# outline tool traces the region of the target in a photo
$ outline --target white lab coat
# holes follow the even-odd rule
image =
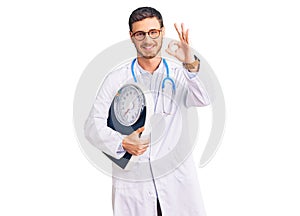
[[[152,127],[150,147],[143,155],[139,156],[139,160],[130,171],[126,171],[113,164],[112,191],[112,199],[114,216],[157,216],[157,197],[159,199],[163,216],[204,216],[205,214],[195,164],[192,157],[193,142],[189,138],[188,130],[189,124],[186,118],[187,108],[194,106],[204,106],[209,104],[209,98],[198,77],[192,75],[182,67],[168,60],[170,75],[176,84],[176,106],[173,106],[171,115],[165,115],[163,111],[161,92],[161,83],[166,74],[164,65],[161,63],[158,68],[152,75],[143,70],[137,63],[135,67],[135,73],[139,81],[152,91],[155,107],[155,111],[157,122]],[[116,158],[120,158],[125,154],[119,152],[121,143],[124,136],[106,126],[107,122],[108,112],[112,101],[118,89],[125,84],[132,81],[131,65],[127,64],[112,72],[107,76],[98,93],[94,104],[85,125],[85,133],[88,140],[95,146],[102,151]]]

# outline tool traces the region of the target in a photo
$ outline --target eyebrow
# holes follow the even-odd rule
[[[131,31],[132,33],[139,32],[149,32],[151,30],[161,30],[161,28],[159,27],[157,28],[150,28],[146,31],[140,30],[135,31]]]

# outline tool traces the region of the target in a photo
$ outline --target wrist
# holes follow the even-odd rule
[[[195,54],[194,56],[194,61],[190,62],[183,63],[183,67],[190,71],[191,71],[195,72],[199,70],[200,64],[200,60]]]
[[[188,52],[189,54],[185,56],[185,58],[183,62],[183,63],[188,64],[193,63],[195,60],[195,58],[193,54],[191,53],[193,52]]]

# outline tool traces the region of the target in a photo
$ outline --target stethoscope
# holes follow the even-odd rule
[[[163,103],[163,112],[166,114],[171,114],[172,106],[173,103],[172,102],[175,96],[176,85],[175,84],[174,80],[170,77],[169,72],[169,68],[167,63],[165,59],[163,57],[162,59],[163,63],[166,69],[166,77],[163,79],[162,84]],[[170,82],[172,86],[172,94],[171,98],[169,98],[165,97],[165,87],[167,82]],[[134,81],[137,83],[137,79],[134,70],[134,66],[136,62],[137,58],[136,58],[132,61],[131,66],[131,70]],[[166,100],[169,100],[169,106],[166,108],[165,104],[167,104]]]

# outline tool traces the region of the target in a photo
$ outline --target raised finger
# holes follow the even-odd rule
[[[183,40],[182,35],[182,33],[179,29],[177,23],[175,23],[174,26],[177,32],[180,39],[181,40]]]
[[[184,23],[181,24],[182,32],[182,37],[186,43],[189,43],[188,35],[189,31],[189,29],[186,29]]]
[[[186,43],[189,44],[189,29],[187,29],[186,32]]]
[[[185,41],[186,37],[185,32],[186,32],[185,28],[184,23],[181,23],[182,35],[182,37]]]

